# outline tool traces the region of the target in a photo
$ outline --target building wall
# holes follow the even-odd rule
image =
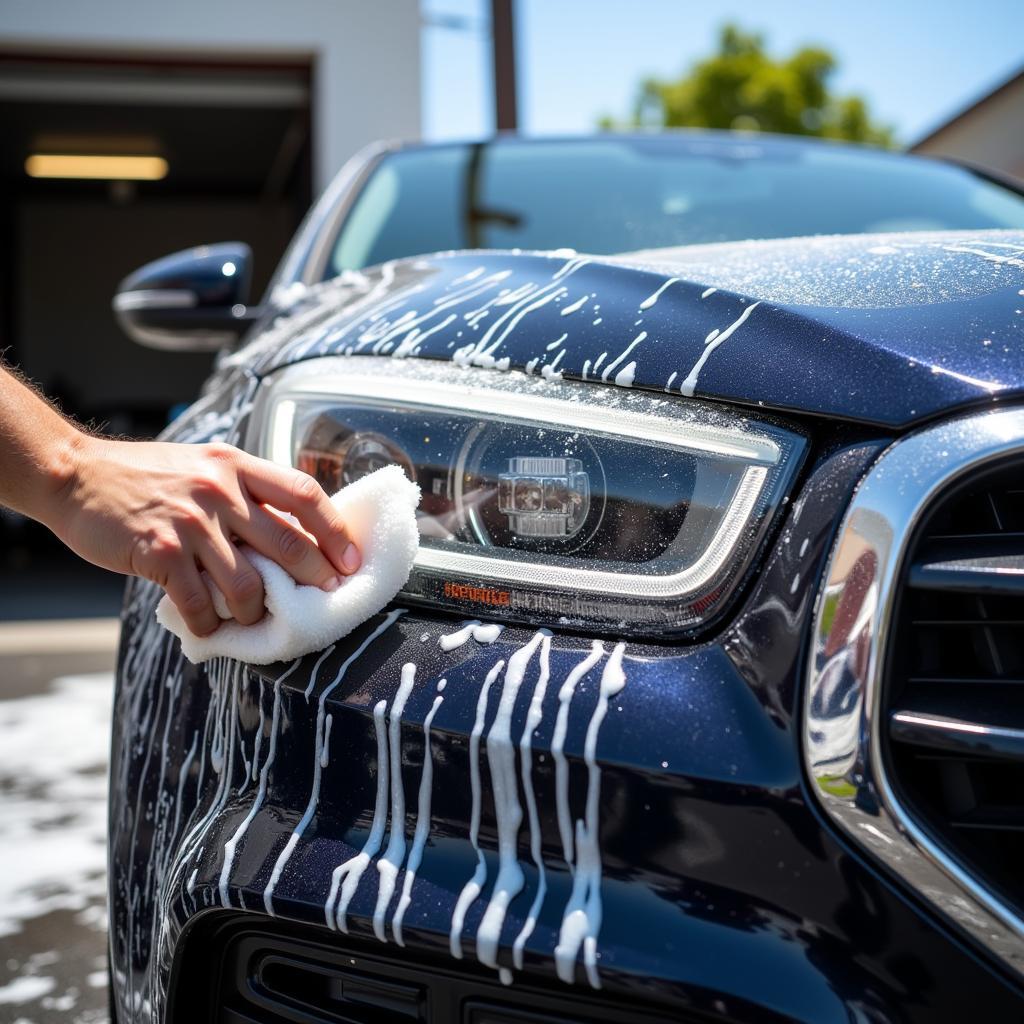
[[[1021,76],[912,147],[912,151],[927,155],[951,157],[968,161],[1024,179],[1024,76]]]
[[[174,3],[141,0],[5,0],[0,6],[0,49],[89,52],[110,56],[120,52],[137,56],[142,52],[222,58],[271,57],[275,55],[314,56],[313,114],[314,190],[321,191],[351,153],[377,138],[420,136],[420,17],[418,0],[178,0]]]

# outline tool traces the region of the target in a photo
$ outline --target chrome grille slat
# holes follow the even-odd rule
[[[1024,761],[1024,729],[1009,729],[993,725],[985,725],[975,721],[897,709],[890,714],[890,736],[898,742],[977,755],[987,755]]]

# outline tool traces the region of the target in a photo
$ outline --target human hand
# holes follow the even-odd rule
[[[235,542],[243,542],[283,566],[297,582],[332,590],[359,567],[361,559],[332,503],[314,479],[303,473],[267,462],[224,444],[187,445],[161,442],[117,441],[80,435],[67,483],[56,493],[46,523],[65,543],[85,559],[113,571],[140,576],[159,584],[168,594],[192,632],[200,637],[212,633],[221,623],[201,571],[205,570],[224,596],[233,617],[244,625],[258,621],[264,612],[262,579]],[[294,515],[301,529],[284,520],[274,509]]]

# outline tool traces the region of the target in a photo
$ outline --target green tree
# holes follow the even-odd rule
[[[693,66],[688,74],[677,80],[647,79],[641,84],[633,117],[633,125],[755,130],[867,142],[888,146],[895,144],[891,128],[872,121],[866,102],[857,95],[841,96],[830,92],[829,81],[837,66],[836,58],[824,47],[803,47],[786,59],[775,59],[766,52],[764,37],[730,24],[721,29],[717,53]],[[605,117],[601,127],[611,126]]]

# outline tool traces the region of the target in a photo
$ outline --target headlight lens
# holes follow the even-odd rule
[[[520,374],[481,373],[440,363],[359,357],[313,360],[290,367],[263,385],[252,420],[249,449],[312,474],[329,493],[386,464],[397,464],[422,488],[420,553],[404,596],[490,617],[603,627],[637,635],[683,634],[703,624],[719,610],[749,562],[805,448],[801,436],[772,424],[756,423],[693,400],[669,399],[607,386],[544,380]]]

